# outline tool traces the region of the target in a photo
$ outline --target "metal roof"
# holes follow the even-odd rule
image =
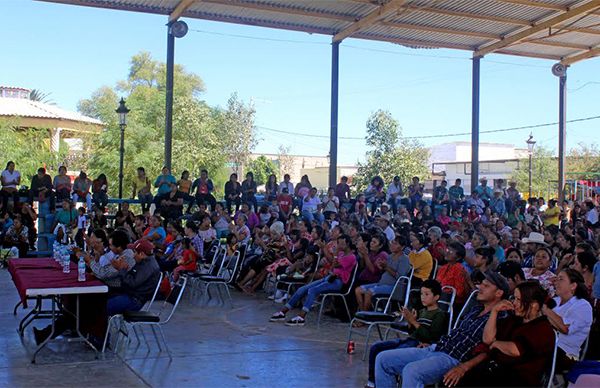
[[[171,20],[184,17],[331,35],[334,41],[339,41],[348,37],[391,42],[414,48],[449,48],[473,51],[476,57],[496,53],[557,60],[568,66],[575,62],[600,55],[600,0],[323,0],[319,1],[303,0],[36,0],[57,3],[169,15]]]

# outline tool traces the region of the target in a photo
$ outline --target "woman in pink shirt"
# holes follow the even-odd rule
[[[334,260],[332,272],[326,277],[308,284],[298,289],[282,310],[272,315],[269,321],[272,322],[284,321],[287,313],[303,298],[306,297],[301,311],[297,316],[286,322],[287,326],[304,326],[306,315],[310,310],[316,298],[321,294],[331,292],[339,291],[349,282],[357,262],[356,257],[352,251],[352,239],[347,235],[342,235],[337,240],[337,258]]]

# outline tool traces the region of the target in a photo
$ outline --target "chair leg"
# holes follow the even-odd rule
[[[363,354],[362,360],[365,361],[369,348],[369,342],[371,331],[374,325],[373,324],[369,324],[366,335],[365,344],[365,350]]]
[[[226,291],[226,293],[230,302],[231,308],[233,308],[234,307],[233,302],[233,300],[230,292],[229,287],[227,284],[223,284],[224,287]]]
[[[106,330],[105,335],[103,342],[102,348],[101,349],[101,353],[104,354],[106,349],[108,339],[111,327],[112,327],[112,323],[114,320],[116,316],[111,316],[109,319]]]
[[[155,340],[159,349],[159,352],[162,352],[162,347],[160,343],[159,339],[157,335],[155,325],[150,325],[152,332],[155,338]]]
[[[172,356],[167,342],[165,338],[163,330],[161,325],[158,325],[159,333],[168,355],[169,355],[169,359],[172,359]]]
[[[320,323],[322,315],[322,313],[325,303],[326,299],[328,295],[324,295],[322,300],[321,303],[318,316],[317,324],[317,328],[320,328]]]
[[[350,314],[349,308],[345,298],[346,297],[342,296],[342,299],[344,303],[348,318],[350,321],[352,318],[352,316]]]

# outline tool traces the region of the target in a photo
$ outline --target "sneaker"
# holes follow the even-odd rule
[[[287,327],[288,326],[304,326],[305,322],[305,319],[299,316],[297,316],[293,318],[285,323]]]
[[[284,294],[281,290],[277,290],[276,292],[268,297],[268,300],[276,300],[281,298]]]
[[[269,322],[277,322],[285,320],[285,314],[281,311],[274,314],[270,317]]]
[[[282,304],[286,303],[289,297],[289,296],[287,293],[280,297],[281,298],[274,299],[274,302]]]

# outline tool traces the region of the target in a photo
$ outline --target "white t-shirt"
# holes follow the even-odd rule
[[[293,183],[289,182],[282,181],[279,185],[279,192],[282,193],[284,188],[287,188],[288,190],[288,194],[294,195],[294,187]]]
[[[338,211],[337,206],[339,206],[339,200],[337,196],[333,196],[331,199],[327,197],[328,198],[325,198],[323,202],[326,203],[324,209],[322,210],[337,213]]]
[[[568,356],[573,357],[578,360],[582,345],[588,336],[591,328],[593,314],[591,305],[586,300],[573,297],[563,305],[560,305],[560,297],[553,298],[558,305],[552,310],[561,317],[565,325],[569,326],[568,334],[558,333],[558,345]]]
[[[318,205],[322,204],[321,203],[321,199],[316,196],[311,198],[308,195],[303,198],[302,207],[302,211],[307,211],[311,213],[315,213],[318,209]]]
[[[20,178],[20,172],[16,170],[15,169],[12,173],[8,170],[4,170],[1,175],[3,179],[4,177],[4,182],[12,182],[17,181],[18,178]],[[5,184],[7,185],[3,185],[3,187],[8,188],[16,188],[16,184]]]

